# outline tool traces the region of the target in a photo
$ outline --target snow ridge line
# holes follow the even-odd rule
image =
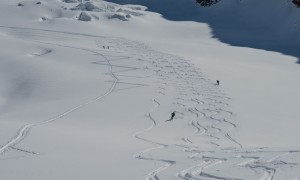
[[[5,144],[1,146],[0,150],[0,154],[2,154],[9,149],[22,141],[26,136],[29,132],[32,127],[42,125],[49,123],[50,123],[64,117],[73,112],[81,108],[97,101],[107,96],[113,92],[116,86],[119,81],[118,77],[114,74],[113,69],[113,65],[111,64],[106,56],[98,52],[86,49],[78,48],[77,49],[95,53],[101,56],[106,60],[108,65],[109,65],[109,73],[113,78],[114,80],[109,90],[104,94],[95,98],[84,103],[74,107],[56,116],[45,121],[40,122],[36,123],[31,123],[23,126],[17,133],[15,137],[14,137]],[[73,47],[68,46],[71,48],[75,48]],[[65,47],[69,47],[67,46],[65,46]]]

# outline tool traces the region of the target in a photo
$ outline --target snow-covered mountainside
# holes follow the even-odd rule
[[[298,50],[300,45],[300,9],[290,0],[222,0],[211,6],[207,7],[203,7],[196,3],[196,0],[162,0],[109,0],[113,2],[125,4],[141,4],[147,6],[150,11],[158,12],[168,19],[178,21],[194,21],[208,23],[212,29],[213,36],[223,42],[231,45],[261,49],[278,52],[289,55],[300,57],[300,51]]]
[[[275,47],[283,47],[297,53],[296,46],[300,39],[291,37],[299,32],[291,26],[298,12],[290,1],[274,1],[280,5],[270,6],[270,11],[276,7],[285,12],[290,8],[289,18],[283,18],[266,22],[264,18],[268,19],[269,14],[259,19],[262,9],[258,8],[255,12],[257,21],[250,23],[250,18],[246,15],[251,13],[254,6],[250,1],[222,1],[200,12],[206,20],[213,19],[207,23],[202,23],[194,13],[183,8],[195,21],[169,21],[160,14],[150,11],[146,11],[147,7],[140,5],[121,5],[100,0],[0,0],[0,180],[18,180],[22,179],[39,180],[80,180],[84,179],[135,180],[204,179],[295,180],[300,179],[299,113],[300,101],[299,67],[297,57],[274,52],[242,47],[237,47],[222,43],[216,31],[221,31],[229,40],[238,42],[252,33],[265,34],[265,27],[281,26],[273,32],[276,36],[266,36],[279,43]],[[148,1],[150,10],[155,6],[169,10],[159,12],[172,12],[163,4],[167,1]],[[256,36],[252,36],[247,39],[256,44],[262,40]],[[193,5],[179,0],[173,6]],[[212,13],[221,12],[224,21],[219,17],[213,18]],[[231,25],[241,28],[231,32],[228,28]],[[235,20],[228,24],[229,16],[235,17]],[[233,9],[238,6],[242,6],[237,13]],[[216,22],[219,28],[212,26],[211,22]],[[234,13],[245,14],[237,18]],[[266,2],[261,0],[261,6],[266,6]],[[181,13],[174,11],[178,18]],[[266,25],[258,31],[260,25]],[[265,43],[271,46],[271,40]],[[284,39],[283,34],[290,40]],[[249,24],[248,28],[243,26]]]

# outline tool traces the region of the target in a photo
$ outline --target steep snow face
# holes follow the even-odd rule
[[[195,21],[208,23],[212,28],[214,37],[225,43],[237,46],[249,47],[274,51],[275,51],[300,58],[300,52],[294,48],[300,45],[300,11],[292,1],[282,0],[223,0],[212,6],[208,7],[203,7],[197,4],[195,0],[166,0],[162,1],[158,0],[108,0],[110,1],[123,4],[130,3],[146,5],[150,11],[158,12],[168,19],[178,21]]]

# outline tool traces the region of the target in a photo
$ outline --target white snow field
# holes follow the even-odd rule
[[[181,179],[188,180],[211,179],[234,180],[238,179],[255,180],[300,180],[300,147],[299,143],[300,69],[298,58],[274,52],[225,44],[214,38],[210,27],[204,23],[188,21],[169,21],[157,13],[146,11],[146,7],[138,5],[120,5],[100,0],[81,2],[74,0],[43,0],[39,1],[27,0],[1,0],[0,15],[0,180],[97,180],[101,179],[114,180],[156,180]],[[175,118],[169,121],[171,113],[175,111]],[[216,79],[220,80],[220,87],[216,83]],[[297,43],[296,37],[292,44]]]

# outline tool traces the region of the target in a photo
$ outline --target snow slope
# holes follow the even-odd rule
[[[0,14],[0,36],[1,42],[0,57],[0,108],[0,178],[5,180],[32,179],[191,179],[299,179],[300,148],[297,143],[299,119],[298,109],[299,105],[299,67],[295,64],[297,58],[277,53],[226,45],[213,38],[209,26],[201,23],[167,21],[158,14],[144,11],[146,7],[135,5],[127,5],[123,6],[103,1],[92,1],[93,7],[91,11],[86,11],[86,7],[78,10],[70,10],[81,3],[69,3],[49,0],[37,1],[21,1],[1,1]],[[91,18],[91,22],[79,21],[82,10]],[[167,121],[172,111],[176,111],[175,120]],[[215,84],[216,79],[220,79],[221,87]],[[20,2],[24,6],[16,6]]]

